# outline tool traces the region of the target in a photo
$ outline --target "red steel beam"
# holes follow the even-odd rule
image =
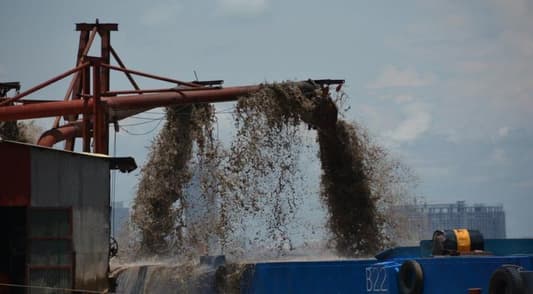
[[[101,59],[103,63],[108,64],[110,63],[110,30],[100,30],[101,44]],[[105,92],[109,91],[110,87],[110,68],[102,68],[101,73],[101,92]]]
[[[97,34],[97,28],[96,26],[90,31],[80,31],[80,40],[76,65],[78,65],[84,62],[87,55]],[[70,94],[67,91],[67,95],[70,95],[73,100],[75,99],[79,99],[82,91],[82,82],[80,78],[85,74],[83,70],[75,73],[75,75],[72,80],[71,88],[69,90]],[[65,143],[64,149],[67,150],[73,151],[75,143],[75,138],[68,138]],[[78,119],[77,115],[72,115],[66,118],[69,122],[71,121],[75,121]],[[60,116],[57,116],[54,122],[54,128],[57,128],[59,125]],[[68,100],[69,96],[65,96],[64,100]],[[90,70],[87,67],[86,70]]]
[[[0,106],[8,104],[16,101],[24,97],[41,89],[66,77],[84,68],[90,64],[88,63],[83,63],[74,68],[59,75],[38,85],[33,87],[22,93],[12,98],[0,102]]]
[[[89,31],[96,27],[100,30],[114,31],[118,31],[118,24],[116,23],[98,23],[98,21],[95,23],[77,23],[76,26],[76,31]]]
[[[180,92],[189,91],[208,90],[212,90],[221,89],[221,87],[197,87],[195,88],[180,88],[182,89],[174,88],[168,88],[152,89],[132,90],[110,91],[102,94],[102,96],[114,96],[128,94],[139,94],[150,93],[171,92]]]
[[[93,66],[93,80],[94,78],[93,87],[93,120],[94,124],[93,128],[94,148],[95,153],[108,154],[108,131],[107,110],[104,105],[101,98],[101,93],[103,89],[103,85],[105,88],[105,74],[102,74],[101,69],[101,58],[95,58],[90,60]],[[104,80],[101,80],[103,76]]]
[[[118,55],[112,46],[111,47],[111,44],[109,48],[112,55],[119,65],[120,67],[125,69],[126,68],[120,57]],[[140,90],[140,88],[135,81],[132,76],[129,72],[124,72],[131,84],[135,89],[136,90]]]
[[[102,64],[102,67],[133,74],[146,77],[168,82],[173,83],[184,86],[194,87],[198,87],[202,85],[186,82],[178,80],[146,73],[139,71],[115,66],[108,64]]]
[[[83,63],[85,57],[89,51],[91,47],[97,32],[96,27],[90,32],[86,31],[81,32],[80,37],[80,43],[78,51],[78,55],[77,59],[76,66],[78,66]],[[71,81],[64,97],[64,101],[68,100],[70,96],[74,99],[78,99],[77,95],[79,95],[81,91],[79,91],[81,87],[79,86],[81,85],[80,80],[81,72],[77,71]],[[55,118],[53,126],[56,128],[58,127],[60,122],[61,116]],[[76,120],[76,118],[72,117],[68,120]],[[74,89],[76,89],[76,93],[73,93]]]

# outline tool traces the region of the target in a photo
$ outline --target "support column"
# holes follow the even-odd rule
[[[108,154],[108,125],[106,111],[104,103],[101,99],[101,91],[102,87],[101,82],[101,67],[102,59],[98,58],[90,57],[90,60],[93,67],[93,101],[94,99],[93,108],[93,123],[94,153]]]

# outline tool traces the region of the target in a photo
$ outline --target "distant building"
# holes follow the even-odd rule
[[[482,204],[466,205],[464,201],[459,201],[455,203],[445,204],[422,204],[401,206],[397,208],[397,214],[403,221],[403,225],[409,233],[410,239],[415,240],[430,239],[434,231],[440,229],[444,229],[465,228],[479,230],[486,239],[495,238],[506,238],[505,212],[502,205],[492,206],[487,206]]]
[[[129,218],[129,208],[124,206],[123,201],[118,201],[120,202],[112,202],[111,225],[111,231],[115,236],[119,234],[119,233],[124,227]]]

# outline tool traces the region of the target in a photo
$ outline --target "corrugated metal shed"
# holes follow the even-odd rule
[[[0,141],[0,209],[14,216],[9,219],[20,219],[17,231],[0,226],[0,230],[6,230],[10,243],[18,243],[17,248],[6,248],[19,251],[19,257],[15,260],[9,256],[9,266],[0,267],[0,272],[10,272],[12,282],[21,282],[19,265],[14,264],[24,261],[26,265],[24,276],[25,284],[93,290],[103,290],[107,288],[108,255],[110,231],[109,221],[110,213],[110,157],[70,152],[7,141]]]

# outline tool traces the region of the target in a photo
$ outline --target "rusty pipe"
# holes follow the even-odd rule
[[[201,91],[189,92],[180,92],[126,96],[113,98],[103,98],[102,101],[107,106],[111,120],[120,120],[139,112],[145,111],[155,107],[194,102],[199,103],[218,102],[235,100],[238,97],[252,92],[258,90],[260,86],[245,86],[220,89],[206,90],[200,95],[195,95]],[[39,117],[43,116],[54,111],[61,110],[63,115],[67,114],[82,113],[89,116],[93,111],[93,101],[75,100],[70,101],[50,102],[40,105],[34,104],[14,106],[0,108],[0,121],[9,115],[16,115],[25,114],[25,111]],[[37,143],[39,146],[51,147],[57,143],[64,140],[83,136],[83,122],[79,121],[74,123],[51,129],[42,134]],[[17,108],[10,111],[2,112],[5,108]],[[188,93],[195,93],[193,96]],[[82,101],[83,105],[79,105]],[[22,119],[18,115],[18,119]]]
[[[250,86],[231,87],[219,89],[214,88],[194,91],[182,91],[162,93],[148,94],[125,96],[110,98],[102,98],[101,101],[108,114],[109,121],[117,121],[147,110],[152,108],[172,105],[194,103],[205,103],[231,101],[235,100],[239,97],[258,91],[262,85],[252,85]],[[94,104],[93,99],[87,100],[75,100],[43,103],[42,105],[36,104],[32,104],[4,107],[0,107],[0,121],[7,120],[24,119],[59,115],[76,114],[83,113],[85,117],[92,114]],[[38,145],[50,147],[63,140],[83,136],[83,121],[78,121],[73,123],[49,130],[42,135],[38,142]],[[304,82],[300,82],[299,87],[307,95],[312,95],[315,88],[314,83]]]
[[[123,110],[122,115],[109,116],[111,120],[120,120],[132,115],[134,113],[145,111],[155,107],[186,103],[203,103],[229,101],[235,100],[240,96],[245,95],[258,90],[260,86],[256,85],[254,86],[233,87],[221,89],[207,89],[203,91],[193,91],[153,94],[137,95],[109,98],[103,98],[102,102],[108,109],[110,113],[116,113],[120,110]],[[16,119],[15,120],[61,115],[76,114],[92,115],[93,111],[93,99],[88,100],[75,100],[19,105],[14,106],[0,107],[0,121]],[[37,143],[39,146],[51,147],[57,143],[64,140],[83,136],[83,122],[80,121],[49,130],[42,134]]]
[[[146,94],[104,98],[101,99],[101,103],[110,110],[110,115],[115,111],[141,109],[147,110],[153,108],[179,104],[196,103],[204,103],[234,101],[240,96],[247,95],[260,89],[261,85],[252,85],[248,86],[230,87],[219,89],[209,89],[194,91],[182,91],[167,93]],[[93,99],[82,99],[80,100],[58,101],[54,102],[29,104],[0,107],[0,121],[8,121],[49,117],[61,115],[84,114],[88,115],[93,114]],[[122,119],[126,117],[114,117],[110,116],[110,120]]]
[[[36,103],[10,106],[0,107],[0,121],[20,120],[25,119],[31,119],[47,117],[52,117],[62,115],[69,115],[83,113],[92,113],[92,100],[70,100],[68,101],[59,101],[43,103]]]
[[[122,111],[141,109],[143,111],[153,108],[164,106],[194,103],[203,103],[222,102],[233,101],[242,96],[258,91],[261,85],[254,85],[252,86],[231,87],[219,89],[211,89],[192,91],[184,91],[136,95],[124,96],[104,99],[108,108],[108,112],[110,120],[122,120],[128,116],[122,116],[118,113]],[[138,99],[139,96],[144,98]]]
[[[78,121],[70,124],[64,125],[60,127],[51,129],[43,133],[39,139],[36,145],[47,147],[53,147],[57,143],[64,140],[71,138],[82,137],[82,122]]]

